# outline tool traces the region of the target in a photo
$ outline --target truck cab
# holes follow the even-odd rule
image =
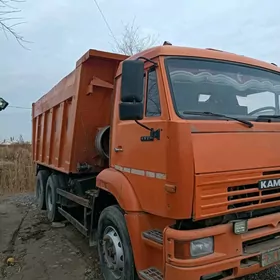
[[[154,224],[154,230],[144,233],[144,239],[157,240],[156,235],[162,234],[163,251],[163,263],[161,271],[165,271],[165,279],[184,279],[187,275],[191,279],[219,279],[241,276],[271,265],[262,258],[268,258],[265,252],[280,245],[277,239],[279,235],[280,163],[280,151],[278,143],[280,139],[279,110],[280,77],[279,68],[274,65],[232,54],[214,50],[200,50],[167,46],[163,46],[142,53],[124,62],[116,80],[116,92],[114,106],[114,123],[112,127],[111,155],[111,165],[125,175],[133,186],[134,191],[142,210],[149,217],[153,216],[160,220],[171,219],[172,223],[166,220],[166,227],[160,230]],[[143,255],[139,265],[144,268],[147,264],[142,264],[146,259]],[[135,247],[143,243],[143,233],[141,242],[132,242]],[[139,232],[144,232],[140,222]]]

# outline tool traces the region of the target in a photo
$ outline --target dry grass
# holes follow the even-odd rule
[[[35,171],[34,166],[32,159],[31,144],[27,143],[15,143],[10,145],[0,145],[0,195],[5,194],[33,191],[34,189],[35,178],[34,171]]]

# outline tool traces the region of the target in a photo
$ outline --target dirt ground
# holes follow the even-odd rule
[[[65,223],[63,227],[57,228],[51,225],[47,220],[44,213],[38,211],[34,202],[34,196],[31,194],[21,194],[6,197],[0,196],[0,279],[17,280],[82,280],[99,280],[103,279],[100,273],[96,248],[90,248],[86,239],[69,224]],[[280,270],[278,266],[256,275],[252,275],[241,280],[265,280],[269,279],[280,280]],[[9,266],[7,262],[8,258],[14,258],[14,264]]]
[[[23,195],[9,197],[0,197],[0,279],[19,280],[47,280],[49,279],[70,280],[74,279],[97,280],[101,279],[97,257],[96,248],[89,248],[87,241],[71,225],[67,224],[62,228],[55,228],[48,222],[44,214],[37,210],[33,200],[33,196]],[[7,261],[10,257],[14,258],[14,265],[8,265]]]

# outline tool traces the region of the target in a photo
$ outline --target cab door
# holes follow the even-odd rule
[[[164,89],[160,71],[160,67],[155,67],[148,62],[145,68],[144,85],[144,103],[145,107],[143,120],[137,123],[134,121],[121,121],[119,118],[119,107],[120,98],[121,76],[116,79],[116,99],[114,103],[114,116],[111,141],[111,166],[117,169],[125,175],[131,183],[143,209],[148,212],[155,214],[162,215],[168,210],[166,208],[164,188],[166,180],[167,129],[168,114]],[[147,140],[151,132],[145,128],[150,128],[159,133],[159,139]]]

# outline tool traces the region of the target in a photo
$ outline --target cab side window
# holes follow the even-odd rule
[[[155,69],[151,69],[148,73],[147,84],[146,106],[146,117],[151,117],[160,116],[161,114],[161,110],[159,92],[157,78],[156,70]]]

